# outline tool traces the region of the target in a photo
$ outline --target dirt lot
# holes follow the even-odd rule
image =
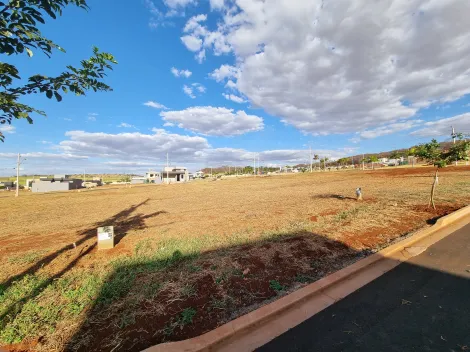
[[[203,333],[380,249],[400,237],[423,226],[428,226],[439,217],[470,203],[470,167],[448,167],[441,172],[436,197],[437,211],[427,208],[433,168],[412,168],[369,171],[319,172],[311,174],[204,181],[175,185],[109,186],[89,191],[48,194],[22,193],[19,199],[14,198],[12,192],[0,192],[1,225],[0,242],[0,343],[14,351],[120,351],[139,350],[158,343],[189,338]],[[114,224],[118,242],[114,249],[103,251],[96,250],[96,227]],[[359,186],[364,190],[364,202],[354,200],[354,189]]]

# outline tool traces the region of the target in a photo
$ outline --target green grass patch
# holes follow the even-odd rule
[[[278,280],[272,280],[268,283],[270,283],[270,288],[271,288],[277,292],[283,291],[285,290],[285,286],[281,285]]]
[[[44,255],[46,251],[30,251],[23,254],[15,256],[8,258],[8,262],[12,264],[22,265],[27,264],[31,264],[36,262]]]
[[[4,289],[0,297],[0,342],[8,344],[20,342],[27,337],[40,336],[53,332],[58,322],[65,319],[72,318],[80,314],[86,307],[90,306],[100,291],[102,283],[102,275],[87,273],[80,271],[65,276],[56,280],[52,280],[48,277],[39,275],[26,275],[21,279],[15,282],[9,287]]]

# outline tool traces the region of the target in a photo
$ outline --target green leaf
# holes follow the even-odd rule
[[[31,49],[27,48],[25,48],[26,51],[29,57],[32,57],[33,55],[33,53]]]
[[[54,92],[54,95],[57,101],[60,102],[62,101],[62,99],[61,95],[56,92]]]
[[[54,93],[50,90],[48,90],[46,91],[46,95],[50,100],[52,98],[53,94]]]

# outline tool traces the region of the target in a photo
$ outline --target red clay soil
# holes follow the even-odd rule
[[[317,237],[314,242],[308,237],[299,236],[280,241],[274,244],[262,244],[239,248],[229,254],[231,262],[245,270],[231,270],[227,276],[215,277],[209,273],[199,278],[194,284],[195,290],[192,295],[182,300],[174,299],[174,292],[162,291],[153,298],[140,303],[139,311],[141,315],[132,317],[132,323],[124,328],[111,323],[107,320],[96,320],[84,326],[80,335],[87,336],[87,344],[72,350],[85,351],[111,351],[110,336],[127,336],[118,347],[119,351],[138,350],[167,341],[176,341],[198,336],[217,327],[222,323],[231,319],[234,312],[238,309],[246,309],[270,300],[283,293],[285,289],[291,289],[305,283],[314,281],[323,276],[336,270],[347,261],[354,260],[364,255],[352,250],[343,244]],[[196,312],[190,324],[181,324],[181,313],[186,309],[194,309]],[[263,260],[254,253],[264,253],[259,249],[262,247],[271,249],[273,245],[280,250],[274,250],[269,261]],[[198,264],[202,267],[208,268],[211,264],[206,261]],[[276,291],[273,282],[281,286],[281,291]],[[128,312],[132,313],[132,307],[124,307],[123,310],[131,308]],[[299,265],[303,262],[307,267]],[[292,253],[295,257],[293,261]]]

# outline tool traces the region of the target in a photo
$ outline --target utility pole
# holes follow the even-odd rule
[[[363,153],[362,166],[362,170],[365,170],[365,156]]]
[[[15,197],[18,197],[19,195],[19,176],[20,160],[20,153],[18,153],[17,166],[16,170],[17,172],[16,188],[16,192]]]
[[[83,175],[83,182],[86,182],[86,175],[85,171],[87,170],[84,170]]]
[[[455,130],[453,126],[451,126],[452,130],[452,132],[451,136],[453,139],[453,143],[455,146],[456,141],[457,133],[456,135]],[[458,162],[459,161],[455,160],[455,164],[457,167]]]
[[[19,152],[17,157],[16,176],[16,188],[15,197],[18,197],[19,195],[19,173],[20,167],[23,161],[27,160],[25,159],[21,160],[21,155]]]

